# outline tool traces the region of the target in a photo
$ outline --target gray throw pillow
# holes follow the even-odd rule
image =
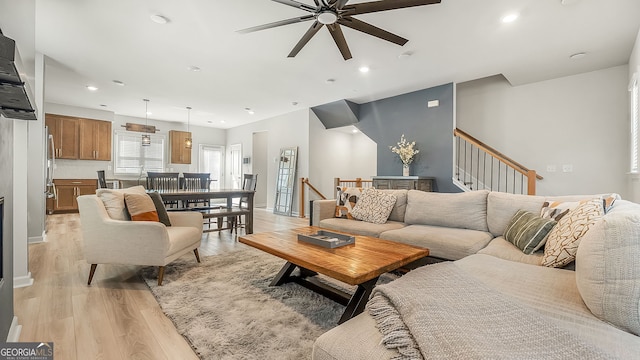
[[[158,215],[159,221],[165,225],[166,226],[171,226],[171,223],[169,217],[162,199],[160,194],[156,192],[149,192],[148,194],[151,198],[152,199],[156,209]]]
[[[525,254],[530,255],[539,249],[545,244],[546,238],[551,229],[556,225],[556,221],[551,219],[545,219],[530,212],[523,210],[518,210],[512,218],[506,228],[504,234],[504,238],[522,250]]]

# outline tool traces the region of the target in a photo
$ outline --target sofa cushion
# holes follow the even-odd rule
[[[581,240],[576,257],[576,278],[577,286],[584,302],[595,316],[601,319],[640,336],[640,206],[626,201],[617,201],[616,206],[587,232]]]
[[[487,201],[487,223],[489,231],[495,236],[500,236],[504,234],[504,230],[515,213],[519,210],[529,211],[535,213],[539,212],[545,200],[545,197],[504,193],[495,191],[488,194]]]
[[[428,248],[431,256],[444,259],[452,260],[456,260],[476,253],[487,245],[493,237],[490,233],[482,231],[426,225],[411,225],[400,229],[387,231],[381,233],[379,238],[422,247]]]
[[[373,188],[364,189],[357,203],[351,212],[352,216],[356,219],[376,224],[382,224],[386,222],[395,204],[396,200],[395,195],[382,192]]]
[[[379,237],[382,232],[402,228],[406,226],[404,223],[392,221],[388,221],[383,224],[375,224],[356,220],[352,220],[340,218],[329,218],[321,220],[317,226],[327,229],[341,231],[356,235],[362,235],[366,236]]]
[[[337,195],[335,213],[335,218],[344,218],[353,219],[351,212],[355,206],[361,194],[362,188],[350,187],[337,187]]]
[[[125,203],[128,211],[133,221],[152,221],[159,222],[159,218],[153,201],[149,195],[145,194],[135,194],[125,193]]]
[[[405,222],[404,221],[407,204],[407,196],[408,190],[389,190],[385,189],[379,191],[383,191],[381,192],[392,194],[396,196],[396,201],[394,206],[388,218],[389,221]]]
[[[545,245],[542,265],[550,267],[563,267],[575,260],[575,256],[581,239],[588,231],[604,214],[603,199],[599,197],[581,204],[562,217],[549,234]]]
[[[146,190],[142,185],[124,189],[96,189],[96,195],[101,199],[110,218],[117,220],[130,220],[130,217],[126,209],[124,194],[129,193],[146,194]]]
[[[513,217],[505,230],[504,238],[516,246],[524,253],[529,255],[541,248],[545,243],[546,238],[550,230],[556,225],[556,221],[551,219],[544,219],[536,214],[523,210],[519,210]]]
[[[487,222],[487,196],[489,192],[485,190],[459,193],[445,193],[427,192],[415,190],[408,191],[408,198],[407,209],[405,215],[405,223],[413,225],[429,225],[463,229],[470,229],[484,232],[488,231]]]
[[[505,238],[501,236],[494,239],[484,248],[477,252],[480,254],[484,254],[489,255],[503,259],[523,263],[534,265],[541,265],[543,255],[543,251],[537,251],[529,255],[524,253],[517,247],[513,244],[505,239]]]

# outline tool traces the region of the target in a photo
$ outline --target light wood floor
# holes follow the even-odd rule
[[[103,359],[107,360],[126,359],[198,359],[187,342],[179,335],[171,321],[165,317],[150,291],[137,274],[138,266],[99,265],[91,286],[86,285],[89,267],[82,255],[82,242],[78,214],[48,215],[47,222],[47,243],[29,245],[29,267],[35,283],[31,286],[14,290],[15,313],[22,328],[20,341],[37,342],[54,342],[55,359],[68,360]],[[255,232],[272,231],[309,225],[307,219],[278,216],[257,208],[254,219]],[[218,254],[237,247],[245,247],[225,230],[220,234],[216,232],[205,234],[199,251],[201,256]]]

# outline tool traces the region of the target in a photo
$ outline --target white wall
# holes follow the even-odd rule
[[[267,208],[272,210],[275,200],[276,177],[278,164],[276,161],[282,147],[298,146],[297,178],[309,176],[309,120],[309,109],[304,109],[257,122],[233,128],[227,130],[227,160],[229,156],[229,146],[236,144],[242,144],[243,157],[250,156],[253,152],[253,133],[266,131],[268,135],[267,141],[268,147],[267,155],[268,175],[266,179],[258,173],[258,182],[267,181]],[[297,213],[299,205],[299,185],[297,185],[294,193],[293,206],[293,212]],[[253,173],[252,163],[242,168],[247,173]],[[230,165],[227,161],[227,176],[230,172]]]
[[[640,32],[639,30],[636,40],[635,45],[632,51],[629,61],[629,66],[628,81],[630,82],[634,75],[635,74],[640,77]],[[635,174],[628,177],[629,199],[635,202],[640,202],[640,175]]]
[[[585,194],[616,192],[627,198],[628,194],[626,174],[628,170],[628,70],[627,65],[514,87],[499,76],[457,84],[457,126],[485,143],[526,166],[539,172],[545,179],[538,182],[538,195]],[[563,164],[572,164],[573,172],[562,172]],[[556,172],[547,172],[547,165],[556,165]]]
[[[314,113],[310,110],[309,140],[311,157],[309,181],[324,195],[328,198],[333,198],[334,190],[334,178],[355,179],[359,177],[363,179],[369,179],[377,173],[377,145],[365,135],[360,132],[355,134],[342,132],[335,130],[327,130]],[[312,192],[306,192],[306,198],[311,200],[320,198]]]
[[[264,131],[262,132],[257,132],[253,133],[252,155],[250,160],[250,164],[252,169],[251,173],[259,174],[258,180],[256,186],[256,192],[254,202],[255,206],[263,208],[267,206],[267,181],[261,181],[266,180],[269,178],[268,138],[268,132]]]
[[[165,154],[167,160],[166,171],[187,172],[198,172],[198,149],[200,144],[217,145],[225,146],[226,138],[226,130],[197,126],[190,126],[193,141],[192,156],[192,161],[191,165],[169,164],[168,135],[168,130],[176,130],[187,131],[187,123],[161,121],[149,119],[148,123],[160,129],[156,134],[165,136],[167,143]],[[112,161],[72,160],[66,160],[60,159],[56,161],[56,168],[55,177],[60,179],[81,178],[93,179],[97,177],[96,170],[106,170],[106,178],[134,179],[130,176],[114,175],[112,170],[108,170],[110,165],[113,170],[114,158],[112,154]],[[144,118],[130,117],[116,114],[112,112],[50,103],[45,103],[45,109],[47,113],[81,117],[101,120],[112,121],[112,131],[124,131],[123,125],[128,122],[142,124],[146,123]]]

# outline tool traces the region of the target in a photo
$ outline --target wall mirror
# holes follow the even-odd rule
[[[297,147],[287,147],[285,148],[281,148],[278,163],[278,167],[276,183],[276,192],[274,209],[274,213],[291,216],[292,212],[293,195],[296,182]]]

